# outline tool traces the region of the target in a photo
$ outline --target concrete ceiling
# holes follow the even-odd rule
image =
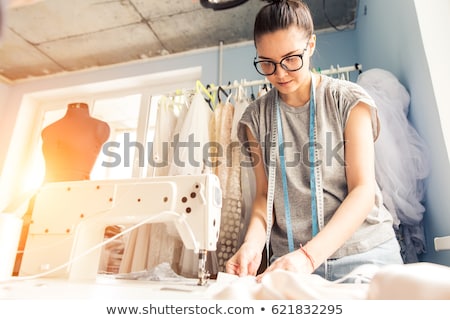
[[[252,40],[253,22],[256,13],[266,3],[258,0],[250,0],[235,8],[218,11],[201,7],[200,0],[12,0],[11,5],[4,10],[3,33],[0,43],[0,76],[4,82],[14,83],[21,80],[54,74],[110,65],[216,46],[222,41],[225,45]],[[314,19],[316,30],[333,30],[332,25],[342,28],[355,20],[358,0],[311,0],[307,2],[310,6]]]

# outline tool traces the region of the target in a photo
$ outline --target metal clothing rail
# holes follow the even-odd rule
[[[331,65],[330,69],[324,70],[314,70],[318,73],[326,75],[343,75],[345,80],[349,80],[350,78],[350,72],[357,71],[362,72],[362,65],[357,63],[356,64],[352,66],[341,67],[340,68],[338,64],[336,67],[332,66]]]
[[[163,94],[163,96],[177,96],[189,94],[193,94],[200,90],[212,100],[211,94],[219,90],[228,90],[240,88],[245,87],[253,87],[267,85],[271,83],[266,79],[248,81],[244,79],[240,81],[236,81],[232,84],[224,85],[220,85],[210,84],[205,87],[198,79],[197,81],[196,88],[191,90],[177,90],[174,92]],[[345,79],[349,81],[349,76],[350,72],[358,71],[362,73],[362,65],[355,62],[355,65],[342,67],[336,66],[337,67],[332,66],[328,69],[320,70],[322,69],[312,69],[313,72],[330,76],[335,75],[344,75]]]
[[[328,69],[323,70],[319,69],[313,69],[312,71],[319,74],[327,75],[331,76],[332,75],[344,75],[345,79],[350,79],[349,73],[356,71],[362,72],[362,65],[357,63],[355,65],[342,67],[336,66],[337,67],[332,66]],[[207,90],[212,91],[216,91],[220,88],[224,90],[235,89],[241,87],[246,87],[266,85],[271,83],[266,79],[261,80],[257,80],[249,81],[243,80],[239,83],[236,83],[228,85],[221,85],[217,86],[211,84]]]

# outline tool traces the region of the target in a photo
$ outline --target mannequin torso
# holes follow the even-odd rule
[[[42,134],[43,143],[42,150],[45,158],[46,168],[45,182],[84,180],[90,179],[90,174],[103,144],[108,139],[110,132],[109,125],[105,122],[94,118],[90,116],[87,104],[83,103],[72,103],[67,106],[67,111],[64,117],[43,129]]]

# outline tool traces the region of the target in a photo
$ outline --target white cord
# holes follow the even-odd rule
[[[5,281],[0,279],[0,283],[4,283],[36,279],[42,277],[60,270],[70,265],[85,256],[107,244],[128,233],[143,225],[148,223],[161,217],[165,215],[172,215],[176,218],[183,218],[183,215],[173,211],[164,211],[156,215],[149,217],[117,234],[112,237],[107,239],[96,245],[87,250],[80,255],[71,259],[67,262],[48,271],[30,276],[26,276],[12,277]],[[195,238],[192,230],[188,224],[187,225],[186,219],[177,219],[178,222],[186,225],[189,231],[189,235],[192,239],[192,240],[195,245]]]

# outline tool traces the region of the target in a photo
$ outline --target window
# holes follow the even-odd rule
[[[141,115],[141,104],[142,94],[136,94],[116,98],[96,100],[93,105],[92,112],[92,116],[100,119],[108,123],[110,127],[110,137],[105,147],[109,145],[116,146],[113,150],[106,150],[115,154],[117,158],[113,159],[106,153],[102,150],[99,155],[91,174],[91,180],[131,178],[133,175],[133,170],[135,161],[135,157],[139,159],[145,158],[146,149],[139,149],[137,142],[138,136],[138,130],[143,131],[149,130],[152,131],[155,125],[155,119],[149,119],[147,128],[138,128],[140,113]],[[146,105],[142,105],[144,116],[148,114]],[[139,168],[143,167],[143,163],[138,163]],[[120,159],[120,161],[115,160]]]
[[[102,84],[82,86],[78,93],[76,89],[58,90],[58,94],[53,96],[47,92],[44,97],[37,94],[34,122],[31,126],[31,138],[28,143],[33,145],[25,151],[23,156],[27,165],[24,182],[19,188],[23,191],[35,190],[42,184],[45,173],[45,164],[42,152],[42,141],[40,137],[42,129],[61,118],[65,115],[67,104],[74,102],[87,102],[91,116],[109,123],[110,129],[110,138],[104,145],[91,172],[91,180],[116,179],[150,176],[147,160],[154,134],[158,102],[161,95],[183,88],[194,88],[196,79],[200,76],[200,68],[191,68],[186,70],[174,71],[161,74],[124,80],[112,81]],[[113,159],[121,159],[113,164]],[[113,152],[116,158],[110,158]],[[94,87],[98,91],[92,93]]]

